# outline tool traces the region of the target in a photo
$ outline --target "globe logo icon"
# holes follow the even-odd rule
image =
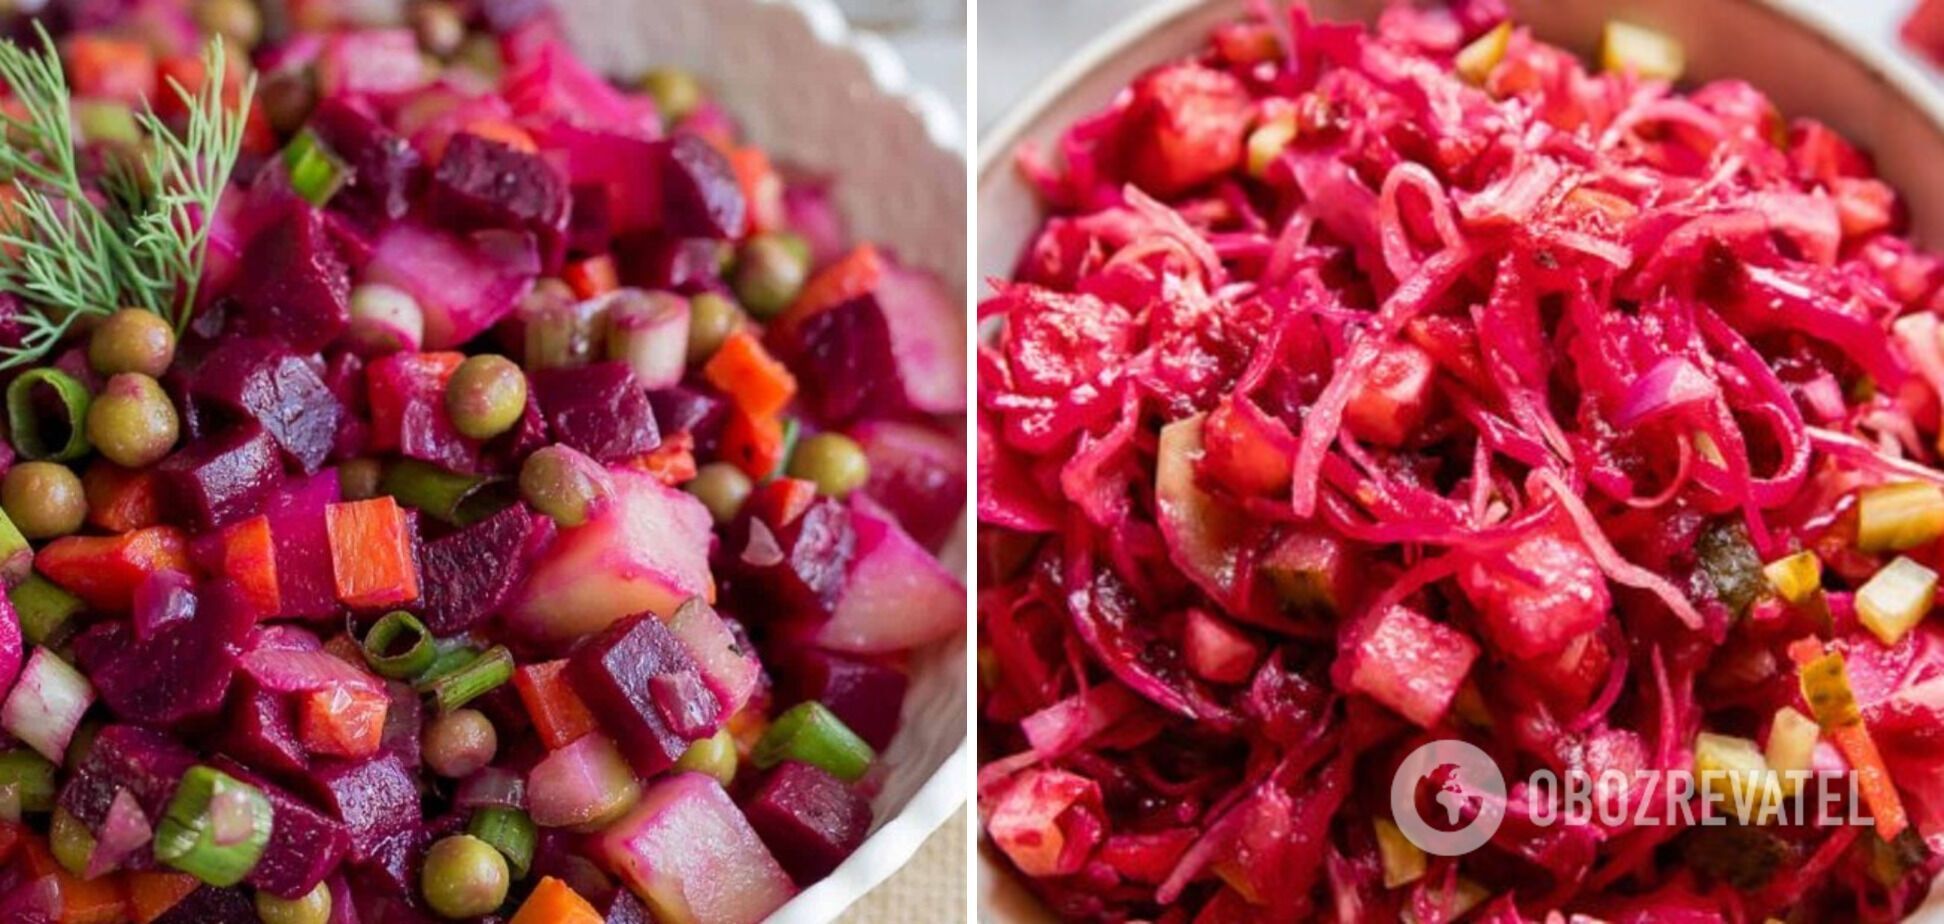
[[[1437,739],[1421,745],[1403,760],[1391,784],[1390,802],[1395,823],[1410,842],[1431,855],[1453,857],[1469,853],[1489,841],[1504,819],[1507,790],[1503,775],[1491,758],[1479,748],[1461,740]],[[1437,786],[1432,800],[1444,815],[1442,827],[1428,822],[1420,812],[1419,791],[1428,780]]]

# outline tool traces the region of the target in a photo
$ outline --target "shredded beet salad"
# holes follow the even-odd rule
[[[1746,82],[1679,86],[1683,49],[1650,29],[1609,23],[1597,67],[1536,39],[1492,1],[1389,11],[1372,28],[1319,21],[1300,5],[1219,27],[1197,56],[1157,67],[1021,165],[1050,215],[980,314],[994,334],[978,355],[982,817],[994,852],[1063,918],[1162,922],[1540,920],[1559,912],[1616,921],[1898,920],[1922,901],[1944,847],[1944,629],[1928,619],[1944,557],[1944,474],[1937,471],[1944,376],[1938,261],[1905,238],[1905,207],[1861,151],[1817,120],[1787,117]],[[1503,822],[1484,847],[1454,859],[1428,854],[1399,834],[1388,792],[1403,756],[1428,740],[1457,738],[1484,749],[1512,784]],[[1738,815],[1723,825],[1637,823],[1633,807],[1664,797],[1640,771],[1710,771],[1762,793],[1796,772],[1853,773],[1857,787],[1830,811],[1873,820],[1875,827]],[[1623,820],[1540,824],[1549,795],[1522,783],[1539,770],[1622,773]]]
[[[0,920],[12,924],[395,924],[449,920],[520,924],[756,924],[846,859],[867,838],[917,652],[964,631],[965,589],[939,556],[966,510],[964,315],[937,279],[848,234],[823,180],[771,162],[695,75],[664,68],[617,86],[577,59],[545,4],[515,0],[267,4],[238,0],[55,0],[40,19],[0,18],[1,175],[0,372],[7,424],[0,475]]]

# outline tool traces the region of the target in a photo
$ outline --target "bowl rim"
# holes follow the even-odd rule
[[[1050,111],[1058,107],[1091,74],[1159,32],[1179,27],[1180,22],[1206,15],[1210,7],[1239,4],[1239,0],[1154,0],[1090,39],[1043,76],[993,124],[979,133],[973,207],[981,222],[974,232],[983,232],[984,198],[1014,170],[1013,152],[1037,130]],[[1933,130],[1944,136],[1944,79],[1933,73],[1893,35],[1882,45],[1841,24],[1841,5],[1818,4],[1818,0],[1718,0],[1736,3],[1779,20],[1778,27],[1794,28],[1857,63],[1890,92],[1903,96],[1926,117]],[[974,818],[973,895],[977,921],[1005,922],[988,917],[990,899],[1018,900],[1026,890],[1016,875],[997,858],[978,818]],[[1939,876],[1921,913],[1944,908],[1944,876]],[[1268,0],[1274,9],[1307,0]],[[980,269],[977,261],[992,255],[975,252],[974,273]],[[1003,255],[1008,266],[1015,255]]]
[[[768,918],[768,924],[819,924],[836,920],[844,911],[895,876],[968,800],[973,764],[969,727],[961,730],[959,744],[898,812],[869,834],[864,843],[829,874],[798,893]],[[934,147],[965,164],[964,122],[954,106],[934,90],[915,81],[898,52],[881,36],[853,27],[832,0],[754,0],[760,5],[793,10],[817,39],[828,46],[847,51],[864,63],[877,93],[901,101]]]

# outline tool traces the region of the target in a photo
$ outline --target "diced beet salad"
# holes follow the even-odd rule
[[[1596,67],[1537,40],[1490,0],[1431,10],[1394,7],[1369,28],[1315,20],[1302,5],[1221,26],[1198,54],[1145,72],[1106,108],[1019,161],[1050,215],[981,314],[990,324],[978,377],[982,817],[993,852],[1064,919],[1209,924],[1249,921],[1891,921],[1918,907],[1944,857],[1944,626],[1931,618],[1944,559],[1944,349],[1939,261],[1906,238],[1906,208],[1861,151],[1819,121],[1787,118],[1753,87],[1730,79],[1679,88],[1684,49],[1638,25],[1609,23]],[[1461,739],[1487,752],[1511,786],[1496,833],[1475,852],[1440,857],[1406,834],[1390,791],[1405,756],[1433,739]],[[1486,797],[1437,772],[1404,791],[1426,823],[1481,815]],[[1598,781],[1611,808],[1589,816],[1526,782],[1540,771]],[[1774,812],[1808,773],[1844,776],[1822,808]]]
[[[966,592],[937,554],[958,527],[965,502],[963,316],[939,282],[867,243],[852,244],[821,181],[773,166],[691,76],[665,69],[618,88],[578,61],[538,3],[276,4],[275,16],[243,0],[56,1],[39,23],[15,22],[0,53],[8,239],[0,260],[7,429],[0,527],[0,920],[13,924],[380,924],[448,920],[549,924],[754,924],[837,866],[865,840],[909,680],[908,653],[961,632]]]

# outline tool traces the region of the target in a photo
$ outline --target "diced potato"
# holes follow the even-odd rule
[[[1792,779],[1788,774],[1805,772],[1811,769],[1814,749],[1820,736],[1820,726],[1812,719],[1792,707],[1784,706],[1774,714],[1764,755],[1768,768],[1777,775],[1778,784],[1784,794],[1793,794],[1800,782],[1799,778]]]
[[[1812,551],[1804,550],[1769,563],[1762,570],[1775,591],[1783,600],[1791,604],[1800,604],[1808,600],[1821,586],[1822,564],[1820,558]]]
[[[1458,52],[1454,61],[1454,68],[1458,74],[1473,84],[1482,84],[1506,54],[1513,28],[1510,21],[1502,23],[1475,39]]]
[[[1701,791],[1712,794],[1719,809],[1733,814],[1745,823],[1754,823],[1763,815],[1763,806],[1774,804],[1776,793],[1774,776],[1758,746],[1751,739],[1701,732],[1695,746],[1695,771]]]
[[[1944,534],[1944,488],[1930,482],[1901,482],[1874,487],[1860,491],[1858,507],[1858,546],[1865,551],[1905,551],[1934,541]]]
[[[1248,171],[1251,176],[1260,179],[1265,178],[1270,167],[1288,147],[1298,134],[1298,126],[1293,116],[1285,115],[1265,120],[1250,133],[1247,140],[1247,159]]]
[[[1427,867],[1427,857],[1419,847],[1410,841],[1392,821],[1378,817],[1374,822],[1375,833],[1384,875],[1384,884],[1388,890],[1422,879]]]
[[[1630,71],[1642,77],[1672,81],[1680,78],[1685,66],[1684,49],[1677,41],[1655,30],[1619,21],[1610,21],[1605,25],[1601,46],[1601,64],[1603,69],[1610,72]]]
[[[1855,600],[1859,621],[1887,645],[1894,645],[1930,612],[1935,600],[1939,576],[1935,571],[1908,558],[1900,556],[1878,572],[1858,590]]]

